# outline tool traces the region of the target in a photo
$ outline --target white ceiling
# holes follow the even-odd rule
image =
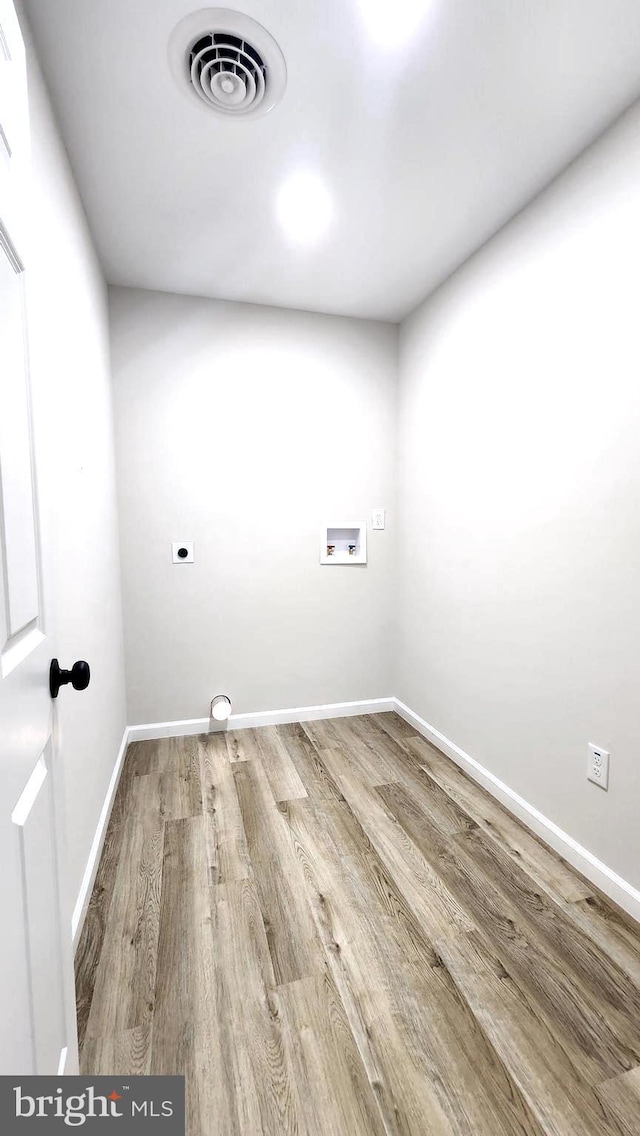
[[[640,0],[237,0],[231,5],[260,21],[278,41],[286,58],[289,80],[283,102],[263,118],[232,121],[200,108],[180,91],[169,69],[167,47],[172,29],[182,17],[203,5],[196,0],[24,0],[107,277],[111,283],[389,320],[400,319],[546,184],[640,94]],[[276,210],[277,192],[286,178],[300,169],[321,176],[333,200],[333,219],[325,236],[312,246],[298,246],[283,234]],[[395,46],[378,42],[381,12]],[[417,30],[399,42],[417,19]]]

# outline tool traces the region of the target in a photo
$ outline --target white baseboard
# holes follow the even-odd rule
[[[616,873],[477,761],[400,701],[394,697],[394,707],[397,713],[429,741],[464,770],[531,830],[588,879],[592,883],[640,923],[640,892]]]
[[[208,718],[136,725],[129,727],[129,742],[162,738],[185,736],[228,729],[233,730],[365,714],[391,711],[395,709],[395,698],[386,698],[304,707],[232,715],[225,724],[214,723]]]
[[[78,944],[95,881],[106,834],[108,824],[118,785],[127,747],[130,741],[129,728],[125,727],[121,743],[98,822],[81,885],[72,916],[72,939],[74,952]]]

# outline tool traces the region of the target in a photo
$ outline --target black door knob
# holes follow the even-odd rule
[[[57,659],[52,659],[50,669],[49,684],[51,697],[56,700],[61,686],[70,683],[74,689],[80,691],[86,689],[90,682],[90,665],[84,661],[76,661],[70,671],[61,669]]]

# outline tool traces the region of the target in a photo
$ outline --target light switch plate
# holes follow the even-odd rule
[[[172,563],[177,564],[185,564],[194,562],[194,541],[175,541],[171,543],[172,555]]]
[[[385,530],[385,510],[383,509],[373,510],[372,521],[372,528],[375,530]]]

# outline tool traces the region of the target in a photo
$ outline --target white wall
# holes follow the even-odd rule
[[[398,459],[402,527],[396,529],[394,491],[397,330],[387,325],[122,289],[111,291],[111,331],[116,404],[130,723],[205,716],[212,693],[229,690],[237,712],[396,695],[631,882],[640,885],[637,645],[640,641],[640,417],[637,289],[640,241],[640,110],[635,108],[543,195],[451,278],[401,329]],[[30,74],[37,195],[34,229],[38,258],[31,273],[34,401],[47,555],[61,659],[88,658],[94,671],[90,691],[58,702],[65,766],[71,892],[78,888],[125,721],[105,290],[82,211],[31,51]],[[366,569],[318,566],[318,525],[322,519],[369,517],[374,506],[388,509],[387,532],[371,534]],[[611,787],[606,795],[585,780],[586,744],[591,739],[612,750]],[[169,561],[170,539],[195,539],[196,564],[175,568]],[[393,547],[401,543],[397,577]]]
[[[27,271],[33,410],[41,516],[46,619],[63,667],[82,657],[90,663],[93,678],[87,692],[62,691],[56,707],[66,807],[65,833],[68,871],[63,887],[72,904],[77,898],[95,830],[123,735],[125,715],[121,610],[106,288],[94,252],[84,214],[57,129],[26,26],[22,20],[27,44],[34,192],[30,231],[32,249]]]
[[[640,698],[640,346],[638,303],[640,272],[640,107],[635,107],[536,201],[451,278],[401,327],[400,467],[401,545],[398,697],[633,884],[640,885]],[[609,794],[586,781],[586,747],[591,740],[612,751]]]
[[[397,328],[392,325],[118,288],[110,291],[113,372],[115,396],[129,722],[136,723],[207,717],[212,694],[228,691],[237,713],[382,697],[391,693],[390,635],[394,538],[393,477]],[[389,510],[387,530],[369,533],[369,564],[365,567],[319,566],[319,526],[324,519],[367,519],[376,506]],[[170,563],[171,540],[195,540],[195,564],[175,566]]]

